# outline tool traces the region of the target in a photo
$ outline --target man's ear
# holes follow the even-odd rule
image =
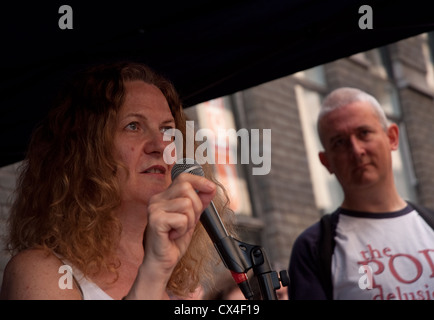
[[[334,173],[333,172],[330,167],[330,166],[326,153],[323,151],[322,151],[318,153],[321,164],[325,167],[326,167],[330,174]]]
[[[389,142],[391,147],[391,150],[396,150],[398,149],[399,141],[399,127],[394,123],[393,123],[388,127],[387,132],[387,134],[389,138]]]

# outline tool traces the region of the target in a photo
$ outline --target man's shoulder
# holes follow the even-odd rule
[[[338,220],[338,210],[334,211],[335,212],[325,214],[317,221],[311,225],[302,232],[300,234],[297,238],[296,242],[298,241],[300,242],[315,243],[319,242],[324,235],[325,232],[330,232],[333,234],[337,224]]]
[[[294,245],[308,244],[308,243],[312,244],[317,242],[319,240],[321,233],[321,226],[320,219],[302,231],[297,237]]]

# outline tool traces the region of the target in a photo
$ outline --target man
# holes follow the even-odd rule
[[[324,150],[318,154],[320,160],[330,173],[336,176],[344,192],[344,200],[337,210],[303,232],[297,239],[294,245],[290,261],[289,272],[291,284],[289,289],[290,299],[434,299],[434,230],[413,206],[400,197],[395,186],[392,168],[392,151],[397,150],[399,139],[399,130],[397,124],[389,124],[381,107],[376,99],[363,91],[353,88],[339,88],[331,93],[325,98],[317,122],[318,133]],[[418,210],[426,212],[417,206]]]

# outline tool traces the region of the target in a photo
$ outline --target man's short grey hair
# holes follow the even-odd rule
[[[322,118],[326,115],[332,111],[355,102],[365,102],[369,103],[377,114],[380,122],[384,130],[386,131],[389,125],[388,121],[383,109],[377,99],[371,95],[359,89],[350,87],[342,87],[335,90],[328,94],[323,101],[317,121],[317,128],[320,135],[319,125]]]

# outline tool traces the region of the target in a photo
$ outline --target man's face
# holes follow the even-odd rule
[[[376,112],[370,104],[365,102],[355,102],[331,112],[321,119],[319,128],[325,150],[319,154],[322,164],[327,168],[329,172],[335,174],[345,193],[355,191],[360,191],[364,188],[373,187],[393,182],[391,151],[398,148],[398,128],[394,123],[385,131]]]

